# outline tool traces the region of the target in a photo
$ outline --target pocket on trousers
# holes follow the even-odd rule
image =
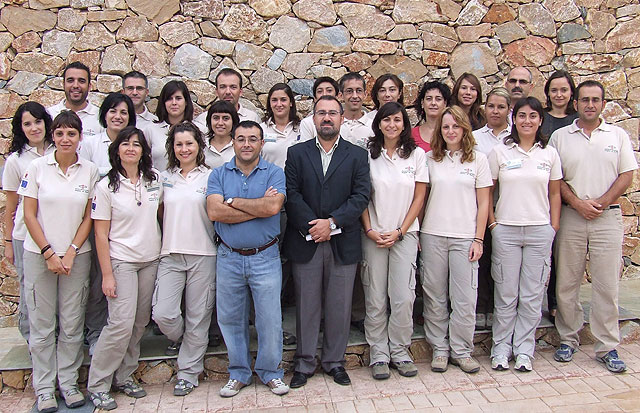
[[[215,303],[216,293],[215,287],[214,284],[210,284],[207,292],[206,307],[207,310],[212,310]]]
[[[31,288],[25,287],[25,295],[26,305],[29,312],[34,312],[36,309],[36,297],[35,288]]]
[[[551,257],[546,257],[548,258],[545,258],[541,274],[541,276],[540,280],[541,284],[546,284],[547,281],[550,275],[551,265]]]
[[[154,290],[152,297],[152,304],[151,302],[152,308],[156,306],[158,301],[158,297],[159,283],[157,279],[156,279],[155,283]]]
[[[416,276],[417,266],[416,262],[412,262],[411,265],[411,272],[409,280],[409,288],[412,292],[416,287]]]
[[[478,261],[475,261],[471,262],[471,268],[472,272],[471,277],[471,285],[474,290],[477,290],[478,284],[478,275],[479,263]]]
[[[500,259],[495,257],[496,256],[492,256],[491,259],[491,275],[495,283],[502,283],[503,281],[503,271]]]
[[[368,287],[370,284],[370,273],[369,266],[367,261],[362,261],[361,264],[360,276],[363,287]]]

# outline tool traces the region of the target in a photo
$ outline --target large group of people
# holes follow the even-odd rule
[[[569,73],[557,70],[545,83],[546,107],[530,94],[533,84],[528,68],[513,67],[502,86],[489,90],[484,103],[479,78],[468,72],[457,78],[453,89],[438,81],[424,82],[413,105],[419,121],[413,127],[403,101],[403,81],[392,73],[379,76],[372,87],[373,111],[363,109],[367,87],[361,74],[350,72],[338,80],[323,76],[314,81],[312,114],[300,120],[292,88],[279,82],[268,91],[265,119],[240,104],[242,75],[230,68],[221,69],[215,80],[218,100],[194,120],[194,106],[185,82],[172,80],[163,86],[154,115],[145,106],[149,93],[146,75],[132,71],[123,77],[122,92],[108,94],[99,108],[87,101],[91,72],[78,61],[64,68],[64,100],[48,109],[33,101],[20,105],[12,121],[13,138],[1,181],[8,198],[5,216],[5,256],[16,265],[20,283],[19,330],[28,342],[33,362],[33,383],[39,412],[57,411],[56,386],[69,409],[86,403],[77,383],[85,339],[91,356],[87,388],[94,406],[107,410],[117,408],[112,390],[137,398],[147,395],[135,378],[143,333],[151,318],[171,343],[167,350],[178,357],[174,395],[185,396],[198,386],[207,345],[225,340],[229,361],[229,381],[219,390],[222,397],[233,397],[252,381],[252,372],[278,396],[304,385],[319,367],[341,386],[351,382],[344,365],[351,321],[361,322],[370,350],[371,375],[380,381],[390,377],[391,367],[404,377],[418,374],[410,352],[416,292],[423,297],[422,325],[433,352],[431,370],[444,373],[451,364],[470,374],[481,370],[472,354],[474,329],[492,329],[491,368],[516,370],[533,371],[536,328],[540,322],[545,293],[562,342],[553,357],[559,362],[570,362],[578,347],[583,315],[578,293],[588,257],[594,287],[590,315],[596,357],[613,373],[627,368],[615,349],[619,342],[617,296],[623,229],[619,198],[630,184],[637,165],[627,133],[603,120],[604,86],[590,79],[576,86]],[[290,272],[296,304],[296,336],[282,329],[281,297]],[[293,378],[285,384],[281,367],[283,342],[296,342]],[[258,335],[258,352],[253,368],[249,347],[251,321]],[[323,336],[318,360],[318,337]]]

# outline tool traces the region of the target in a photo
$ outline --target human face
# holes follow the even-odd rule
[[[121,142],[118,149],[118,153],[122,164],[133,165],[137,165],[140,160],[142,156],[142,147],[139,141],[138,135],[134,133],[128,140]]]
[[[254,126],[252,127],[240,127],[236,128],[233,144],[236,160],[245,165],[250,165],[257,161],[265,141],[261,137],[260,130]]]
[[[64,88],[65,96],[67,100],[74,105],[81,105],[86,101],[89,89],[89,81],[87,72],[81,69],[71,68],[66,71],[63,88]]]
[[[587,86],[580,88],[578,97],[574,104],[579,117],[584,122],[596,122],[598,119],[606,103],[603,97],[602,90],[596,86]]]
[[[337,95],[337,91],[336,90],[332,84],[328,82],[321,82],[316,89],[315,93],[315,97],[316,101],[318,99],[322,96],[327,95],[335,96]]]
[[[526,104],[525,106],[521,107],[515,115],[515,124],[518,134],[521,138],[534,138],[538,129],[541,125],[543,120],[539,113]]]
[[[455,151],[461,148],[461,144],[464,131],[462,127],[458,124],[453,116],[449,112],[443,116],[441,128],[441,132],[446,144],[447,149],[451,151]]]
[[[516,101],[519,99],[529,96],[532,86],[530,74],[528,70],[522,67],[516,67],[510,71],[504,86],[510,93],[512,100]]]
[[[271,109],[275,118],[289,118],[289,113],[292,106],[292,102],[287,94],[284,90],[275,90],[271,96],[269,102]]]
[[[197,142],[191,132],[183,131],[175,134],[174,139],[174,151],[179,164],[182,168],[196,164],[196,159],[199,151],[199,147]]]
[[[501,96],[495,95],[490,95],[485,105],[485,115],[487,119],[487,125],[491,128],[506,126],[508,122],[507,120],[509,112],[509,106],[507,103],[507,99]]]
[[[424,98],[422,102],[422,107],[425,112],[427,118],[435,118],[439,117],[446,106],[446,102],[440,90],[436,89],[429,89],[426,93]]]
[[[186,101],[181,91],[175,91],[165,102],[165,107],[169,116],[169,117],[176,118],[183,117],[186,109]]]
[[[81,132],[74,128],[69,127],[65,126],[61,126],[53,131],[53,138],[56,149],[60,154],[74,154],[77,150],[78,147],[81,140]]]
[[[387,79],[389,80],[384,81],[381,86],[377,93],[377,97],[379,102],[380,107],[389,102],[397,102],[400,96],[401,91],[395,83],[391,79]]]
[[[145,84],[144,79],[136,78],[127,78],[124,83],[123,93],[130,97],[133,102],[136,111],[142,111],[144,103],[146,100],[149,91]]]
[[[319,138],[326,141],[330,141],[336,139],[340,132],[340,127],[342,123],[343,117],[339,103],[337,101],[323,100],[316,103],[313,119]]]
[[[106,114],[105,119],[108,131],[113,132],[116,134],[126,127],[129,121],[129,116],[127,104],[125,102],[121,102],[117,105],[109,109]]]
[[[22,115],[21,124],[22,130],[27,139],[30,146],[34,146],[38,145],[44,141],[46,129],[44,119],[39,119],[34,117],[30,112],[25,110]]]
[[[232,104],[236,109],[238,106],[239,99],[242,93],[242,90],[240,86],[240,79],[235,75],[231,74],[229,75],[220,75],[217,80],[216,93],[219,99],[224,100]]]
[[[568,80],[564,77],[560,78],[554,79],[549,83],[549,96],[553,109],[566,110],[568,104],[571,97],[571,89]]]
[[[222,137],[230,137],[233,126],[233,121],[231,115],[227,113],[213,113],[210,120],[211,126],[215,136]]]
[[[355,79],[351,79],[346,81],[343,88],[342,96],[346,111],[352,112],[356,112],[361,111],[363,103],[365,96],[365,88],[364,84],[359,80]]]
[[[383,135],[385,140],[396,141],[400,138],[400,136],[404,129],[404,122],[403,117],[401,111],[381,119],[379,127]]]
[[[457,99],[461,106],[468,108],[475,102],[478,96],[478,92],[476,88],[472,83],[465,79],[463,79],[460,84],[460,87],[457,95]]]

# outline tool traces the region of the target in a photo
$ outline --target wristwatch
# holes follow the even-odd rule
[[[80,248],[76,246],[76,245],[72,243],[70,246],[70,247],[74,249],[76,254],[79,254]]]
[[[328,219],[330,224],[330,228],[332,231],[336,229],[337,227],[337,226],[334,221],[332,217],[329,217]]]
[[[231,206],[232,202],[233,202],[234,198],[230,197],[226,199],[224,203],[228,206]]]

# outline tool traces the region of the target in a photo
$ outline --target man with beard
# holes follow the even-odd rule
[[[76,113],[82,122],[82,131],[83,137],[97,135],[103,129],[99,123],[98,115],[99,113],[99,108],[88,101],[87,98],[90,85],[90,70],[87,66],[80,62],[72,62],[63,70],[63,87],[66,99],[46,109],[53,119],[63,110],[70,110]]]
[[[344,368],[344,358],[350,326],[351,298],[357,264],[361,259],[360,216],[368,204],[370,185],[368,160],[366,151],[341,138],[340,129],[343,118],[343,109],[336,97],[328,95],[319,98],[314,105],[314,123],[317,130],[317,138],[289,147],[285,169],[288,200],[286,204],[288,219],[283,248],[283,252],[292,262],[296,299],[296,332],[298,343],[294,359],[295,370],[290,387],[302,387],[315,371],[318,336],[322,314],[324,313],[323,341],[321,362],[323,370],[339,384],[350,385],[350,379]]]

